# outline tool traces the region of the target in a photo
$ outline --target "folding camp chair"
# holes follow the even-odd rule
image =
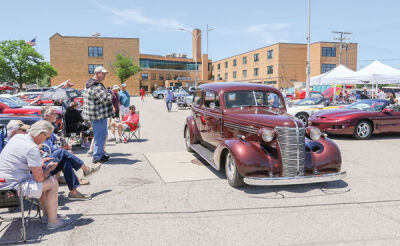
[[[24,181],[19,182],[17,180],[11,179],[0,178],[0,183],[4,183],[8,182],[13,181],[18,183],[18,188],[14,189],[0,189],[0,208],[8,208],[10,212],[14,212],[19,206],[21,210],[21,226],[22,224],[21,233],[21,239],[17,241],[9,242],[0,242],[0,244],[6,244],[22,242],[26,243],[26,226],[28,226],[30,219],[38,216],[41,220],[40,204],[38,199],[25,197],[17,194],[23,194],[22,189],[22,182]],[[30,207],[28,211],[28,215],[26,218],[25,215],[24,200],[29,201],[30,203]],[[34,206],[36,206],[36,212],[37,212],[35,216],[31,217],[31,212]],[[10,221],[0,217],[0,223]]]
[[[140,136],[140,129],[141,127],[140,122],[140,118],[139,111],[135,111],[137,112],[135,113],[139,115],[139,120],[136,129],[132,131],[131,132],[130,127],[123,129],[121,138],[127,141],[131,140],[134,136],[136,138],[139,143],[141,141]]]
[[[134,136],[136,138],[139,143],[141,141],[140,136],[140,130],[141,126],[139,121],[136,129],[132,131],[131,131],[130,127],[126,127],[122,132],[122,139],[126,139],[126,141],[130,141]]]

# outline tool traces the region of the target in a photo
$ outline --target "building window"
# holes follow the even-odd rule
[[[221,64],[218,64],[217,67],[219,71],[220,69],[221,65],[220,67]]]
[[[212,65],[211,70],[212,71],[214,71],[214,65]]]
[[[235,70],[233,73],[233,78],[236,79],[237,73]]]
[[[237,60],[235,58],[233,61],[233,66],[235,67],[237,64]]]
[[[167,80],[171,80],[171,74],[167,74],[166,77]]]
[[[254,76],[258,76],[259,70],[258,68],[254,68]]]
[[[164,80],[164,76],[160,74],[159,76],[159,80]]]
[[[245,78],[247,77],[247,70],[243,70],[242,73],[242,77]]]
[[[228,68],[228,61],[226,61],[225,64],[225,68]]]
[[[103,57],[103,47],[89,46],[88,49],[88,56],[91,57]]]
[[[143,73],[141,74],[142,80],[148,80],[148,73]]]
[[[269,65],[271,66],[267,66],[267,74],[273,74],[273,65]]]
[[[217,80],[221,80],[220,74],[217,75]]]
[[[267,59],[272,59],[273,57],[273,50],[268,50],[267,53]]]
[[[153,73],[151,75],[151,80],[156,80],[156,75],[157,74]]]
[[[273,84],[277,84],[277,81],[264,81],[264,84],[269,85]]]
[[[259,60],[259,54],[257,53],[258,54],[254,54],[254,62],[258,62]]]
[[[247,64],[247,57],[245,57],[247,56],[243,57],[243,65]]]
[[[224,75],[224,79],[227,80],[228,78],[228,73],[225,73]]]
[[[89,64],[88,67],[88,73],[90,74],[94,74],[94,71],[97,66],[103,66],[103,64]]]
[[[321,71],[321,73],[324,73],[329,71],[335,68],[337,66],[334,64],[322,64]]]
[[[336,57],[336,47],[322,47],[322,56],[331,57]]]

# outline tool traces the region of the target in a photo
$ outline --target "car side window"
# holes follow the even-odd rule
[[[213,109],[218,109],[220,106],[220,101],[219,94],[218,96],[215,92],[211,92],[207,91],[205,94],[204,105],[205,107]]]
[[[199,106],[201,102],[202,91],[200,90],[196,91],[195,92],[194,99],[193,101],[194,105]]]
[[[210,108],[210,104],[213,103],[214,103],[215,99],[215,94],[212,92],[208,92],[208,90],[205,94],[204,105],[205,107]]]

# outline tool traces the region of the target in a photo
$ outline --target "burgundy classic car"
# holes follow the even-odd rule
[[[350,105],[342,109],[328,110],[320,111],[310,117],[309,122],[312,126],[317,127],[323,132],[334,134],[339,134],[352,135],[357,139],[362,139],[360,140],[368,139],[373,134],[389,132],[400,132],[400,109],[398,105],[392,105],[389,100],[373,99],[365,99]]]
[[[187,117],[184,129],[184,134],[187,150],[198,154],[217,170],[225,170],[228,181],[231,186],[238,187],[248,184],[277,185],[324,182],[343,178],[347,172],[341,172],[341,154],[336,144],[322,135],[318,128],[312,127],[305,128],[300,120],[286,113],[286,107],[281,93],[273,87],[249,83],[229,82],[202,84],[195,92],[191,110],[191,115]]]

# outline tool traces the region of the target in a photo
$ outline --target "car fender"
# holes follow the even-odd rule
[[[217,170],[223,169],[225,164],[224,158],[228,150],[233,156],[236,162],[236,165],[239,172],[243,177],[252,175],[256,173],[265,172],[272,170],[272,164],[280,162],[262,150],[264,149],[261,147],[259,142],[240,140],[242,139],[236,138],[238,139],[230,139],[226,140],[217,146],[214,152],[214,162]]]
[[[186,137],[185,134],[186,134],[185,129],[187,127],[189,127],[190,136],[191,142],[191,144],[195,143],[195,142],[200,140],[200,137],[199,133],[195,120],[193,116],[189,116],[186,118],[186,122],[184,130],[184,138]]]
[[[311,140],[305,142],[307,147],[314,145],[319,146],[314,149],[308,149],[306,153],[306,166],[310,167],[311,165],[313,170],[321,171],[336,170],[340,172],[342,159],[341,158],[341,153],[337,144],[328,138],[321,138],[315,141]]]

